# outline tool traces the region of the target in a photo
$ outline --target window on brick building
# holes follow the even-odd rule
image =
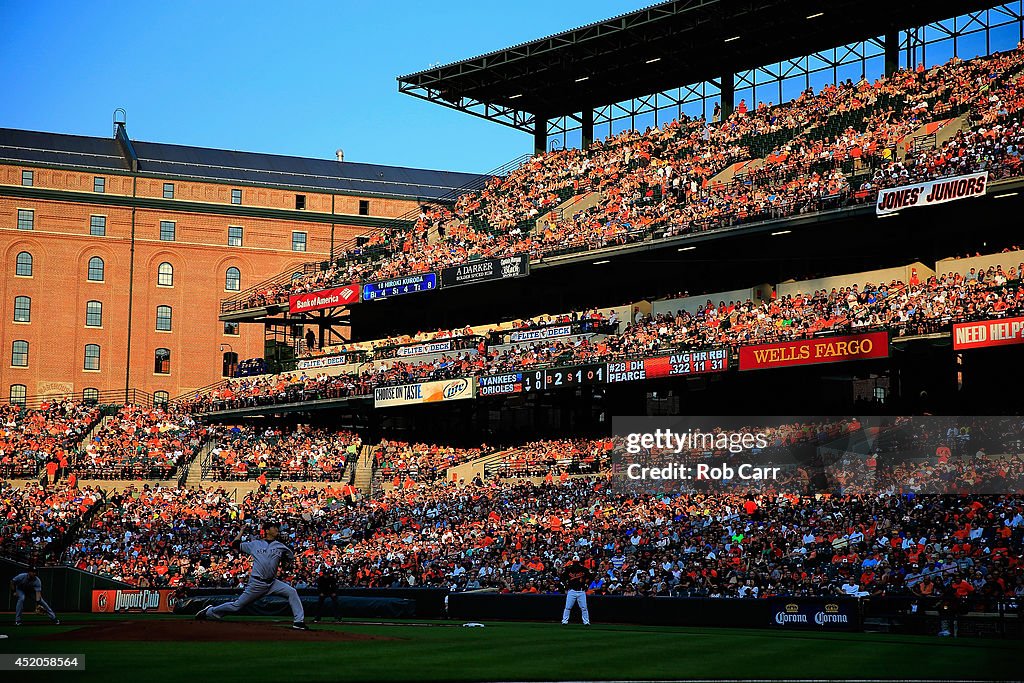
[[[20,322],[27,323],[31,321],[31,298],[27,296],[16,296],[14,303],[14,322]]]
[[[228,246],[237,246],[239,247],[243,245],[243,227],[228,227]]]
[[[238,336],[239,334],[240,324],[237,322],[224,322],[223,334],[230,336]]]
[[[34,230],[34,211],[26,209],[19,209],[17,213],[17,230]]]
[[[154,392],[153,398],[154,404],[156,406],[166,406],[169,402],[169,392],[161,390]]]
[[[29,342],[25,340],[15,340],[12,344],[12,348],[11,365],[15,367],[27,367],[29,358]]]
[[[242,204],[242,189],[231,189],[231,204],[240,205]]]
[[[172,309],[170,306],[162,305],[156,307],[156,330],[161,331],[171,331],[172,327]]]
[[[20,252],[16,258],[16,275],[23,277],[31,277],[33,274],[33,258],[31,253],[27,252]]]
[[[95,236],[105,236],[106,230],[106,216],[90,216],[90,235]]]
[[[298,193],[295,197],[295,208],[298,210],[304,210],[306,207],[306,196]]]
[[[225,281],[225,289],[228,291],[240,291],[240,270],[236,267],[229,267],[226,272]]]
[[[158,286],[165,287],[172,287],[173,285],[174,270],[172,265],[168,262],[161,262],[158,267]]]
[[[93,404],[98,403],[99,397],[99,393],[98,389],[93,387],[83,389],[83,401],[86,403]]]
[[[97,256],[96,256],[89,259],[87,277],[89,281],[95,281],[100,282],[104,281],[105,273],[105,265],[103,259]]]
[[[303,232],[292,232],[292,251],[299,252],[305,252],[307,245],[307,233]]]
[[[105,193],[105,178],[97,176],[98,177],[94,177],[94,192],[99,193]]]
[[[159,239],[162,241],[175,241],[176,237],[176,224],[172,221],[160,221],[159,226]]]
[[[359,215],[365,216],[369,216],[369,208],[370,204],[368,200],[359,200],[358,211]]]
[[[102,302],[94,300],[92,301],[88,301],[86,305],[86,327],[102,327]]]
[[[163,183],[163,198],[168,199],[174,199],[174,183]]]
[[[34,172],[30,170],[22,170],[22,175],[21,182],[22,186],[33,186],[34,182]]]
[[[169,349],[165,348],[159,348],[155,350],[154,359],[154,374],[170,374],[171,364],[171,353]]]
[[[85,344],[84,365],[84,370],[100,370],[100,355],[101,353],[100,346],[96,344]]]
[[[14,384],[10,386],[9,399],[10,404],[15,405],[25,405],[27,394],[26,385],[22,384]]]

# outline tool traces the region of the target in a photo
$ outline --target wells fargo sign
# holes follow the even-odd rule
[[[740,371],[828,363],[889,357],[889,340],[887,332],[875,332],[858,335],[852,335],[794,341],[754,346],[741,347],[739,354],[739,367]]]

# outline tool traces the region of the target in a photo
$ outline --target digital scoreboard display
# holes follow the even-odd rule
[[[497,396],[527,393],[544,389],[545,380],[543,371],[530,371],[528,372],[516,372],[493,375],[483,375],[478,378],[478,396]]]
[[[710,350],[688,351],[650,358],[611,362],[607,364],[607,383],[616,383],[726,371],[728,367],[728,349],[710,349]]]
[[[544,384],[547,389],[578,385],[592,385],[606,383],[606,368],[604,363],[594,364],[549,369],[544,371]]]
[[[386,280],[367,283],[362,284],[362,298],[364,302],[379,300],[396,296],[434,290],[438,287],[437,273],[424,273]]]

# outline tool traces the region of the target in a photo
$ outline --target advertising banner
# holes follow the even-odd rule
[[[1024,343],[1024,317],[961,323],[956,323],[953,327],[953,345],[956,350],[1019,344]]]
[[[708,373],[728,370],[728,349],[711,349],[698,351],[688,351],[657,357],[612,362],[608,363],[607,381],[611,383]]]
[[[456,378],[458,379],[434,381],[414,384],[374,388],[374,407],[384,407],[466,399],[475,397],[476,381],[472,378]]]
[[[176,600],[174,590],[120,589],[116,590],[92,590],[92,613],[143,612],[173,613]]]
[[[874,332],[860,335],[850,335],[741,347],[739,351],[739,367],[741,371],[827,363],[889,357],[889,340],[887,332]]]
[[[434,290],[438,287],[438,278],[436,273],[425,273],[367,283],[362,284],[362,301],[367,302],[402,295]]]
[[[529,275],[529,255],[523,254],[509,257],[495,259],[475,260],[460,265],[442,269],[441,274],[442,286],[447,287],[457,286],[510,278],[523,277]]]
[[[876,215],[882,215],[895,212],[905,208],[942,204],[947,202],[984,195],[987,189],[988,171],[978,173],[941,179],[881,190],[878,195],[876,206]]]
[[[296,367],[300,370],[311,369],[344,365],[348,363],[349,359],[347,354],[309,358],[299,360]]]
[[[418,355],[439,352],[443,352],[452,350],[452,340],[444,340],[446,341],[432,342],[400,347],[396,350],[396,355],[400,357]]]
[[[539,340],[572,335],[573,331],[572,325],[557,325],[537,329],[513,331],[510,335],[510,341],[514,343],[518,342]]]
[[[850,599],[826,599],[802,598],[776,598],[771,600],[771,626],[775,628],[788,629],[805,629],[827,631],[845,631],[858,629],[857,601]]]
[[[353,304],[359,302],[359,287],[355,283],[341,287],[322,290],[314,292],[293,295],[289,296],[289,313],[300,313]]]

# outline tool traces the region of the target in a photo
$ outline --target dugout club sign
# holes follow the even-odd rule
[[[959,350],[1021,344],[1024,343],[1024,317],[953,324],[953,331],[954,349]]]
[[[142,612],[173,613],[176,602],[175,590],[139,590],[132,589],[128,590],[92,590],[92,613]]]
[[[529,255],[523,254],[504,258],[471,261],[457,266],[442,269],[441,274],[442,287],[450,287],[511,278],[523,277],[529,275]]]
[[[771,627],[783,629],[798,629],[829,631],[838,631],[855,630],[858,626],[856,603],[850,600],[832,600],[791,598],[771,600]]]
[[[933,205],[984,195],[987,189],[988,173],[982,172],[969,175],[953,177],[882,190],[879,192],[876,207],[876,215],[883,215],[895,212],[905,208]]]
[[[852,335],[793,341],[762,345],[741,347],[739,351],[739,369],[743,371],[871,359],[884,358],[889,357],[889,340],[887,332],[875,332],[859,335]]]
[[[294,313],[308,312],[358,303],[360,294],[358,285],[352,284],[341,287],[322,290],[315,292],[293,295],[289,296],[289,312]]]

